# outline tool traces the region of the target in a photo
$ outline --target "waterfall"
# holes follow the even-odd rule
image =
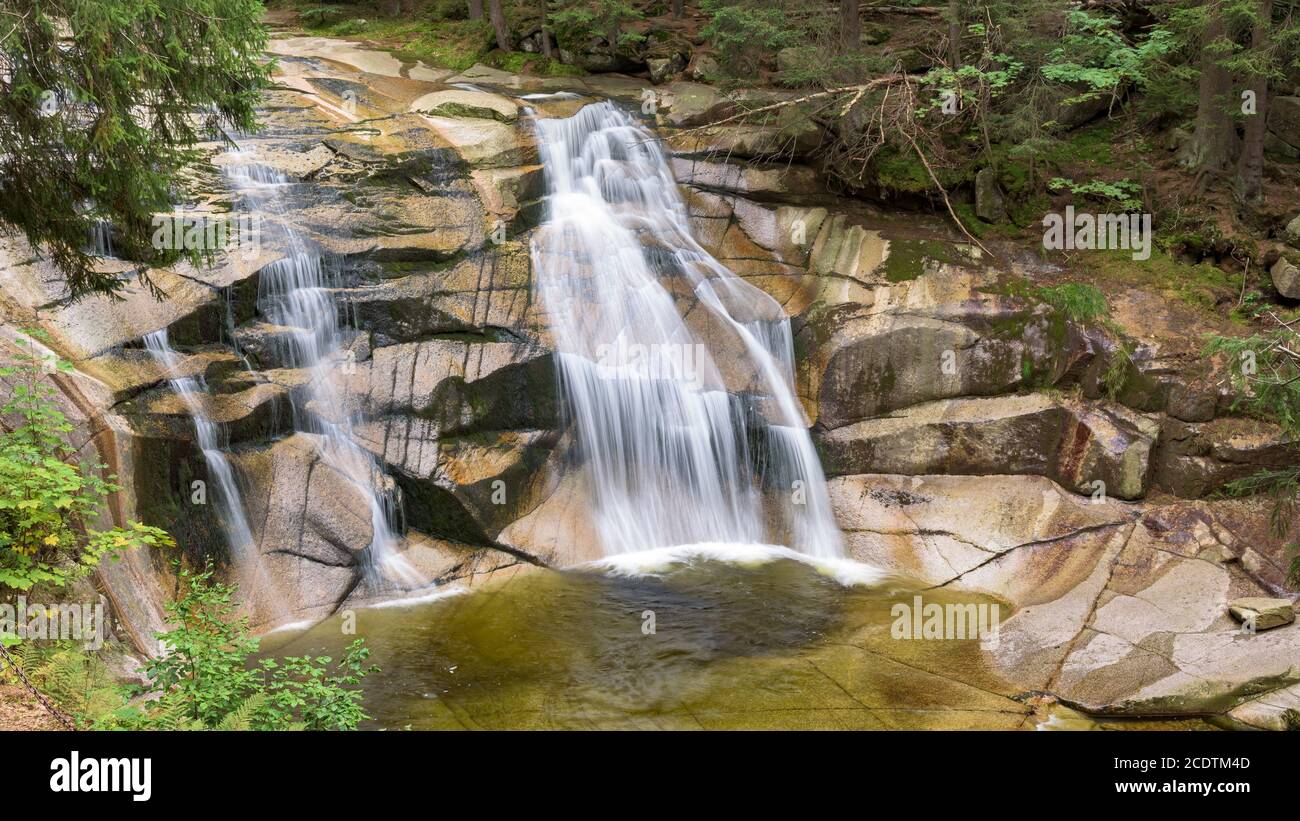
[[[143,340],[147,350],[168,376],[168,383],[174,393],[183,401],[195,426],[196,440],[203,455],[210,480],[215,483],[212,496],[230,550],[232,561],[242,575],[250,596],[262,602],[277,616],[285,615],[283,599],[271,585],[266,574],[249,525],[240,490],[226,452],[228,444],[221,426],[214,422],[207,410],[204,398],[209,391],[202,375],[182,376],[179,369],[179,355],[170,345],[168,332],[165,328],[146,335]]]
[[[284,256],[260,270],[258,308],[267,322],[286,331],[275,342],[280,365],[310,372],[302,393],[291,393],[294,430],[314,435],[323,461],[367,493],[373,538],[368,548],[366,568],[369,580],[376,586],[386,579],[408,586],[421,586],[425,581],[398,552],[401,541],[393,525],[396,513],[393,495],[384,489],[388,480],[378,459],[357,444],[352,431],[358,420],[336,378],[355,359],[344,347],[351,328],[339,319],[342,311],[334,292],[340,284],[340,272],[328,265],[321,253],[308,248],[301,235],[288,224],[288,210],[282,193],[291,182],[281,173],[247,160],[237,151],[225,169],[225,176],[249,213],[271,218],[270,232],[261,232],[261,239],[278,243]]]
[[[116,255],[112,241],[112,223],[106,220],[100,219],[94,222],[90,228],[86,252],[93,256],[111,258]]]
[[[655,136],[609,102],[588,105],[571,118],[536,120],[547,185],[547,219],[532,241],[535,285],[555,339],[561,392],[588,475],[596,525],[607,554],[702,542],[749,543],[780,539],[801,552],[822,559],[842,556],[841,536],[833,518],[824,476],[793,388],[793,346],[788,318],[774,299],[732,274],[692,237],[686,208]]]

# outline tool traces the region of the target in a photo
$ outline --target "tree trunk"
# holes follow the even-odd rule
[[[1216,11],[1212,11],[1202,37],[1201,66],[1198,95],[1198,104],[1194,133],[1186,163],[1199,171],[1215,171],[1227,168],[1231,163],[1237,139],[1233,120],[1229,112],[1232,87],[1230,74],[1221,64],[1224,53],[1209,46],[1225,37],[1226,29],[1222,16]]]
[[[481,20],[484,16],[483,0],[469,0],[468,6],[469,8],[469,20]]]
[[[550,0],[541,0],[540,6],[541,14],[540,32],[539,33],[541,54],[548,59],[553,59],[554,56],[551,39],[551,33],[548,25]]]
[[[498,48],[507,52],[511,50],[511,38],[508,26],[503,10],[501,0],[488,0],[488,9],[491,22],[494,29]]]
[[[951,64],[950,68],[954,71],[961,67],[961,38],[962,30],[961,19],[960,0],[948,0],[947,7],[949,50],[949,60]]]
[[[684,17],[684,0],[672,0],[671,5],[671,10],[673,18],[680,19]]]
[[[1244,143],[1237,170],[1236,188],[1239,197],[1246,202],[1257,202],[1262,196],[1263,159],[1267,117],[1269,108],[1267,75],[1259,74],[1253,78],[1249,87],[1254,93],[1255,110],[1246,118]],[[1253,26],[1251,48],[1255,55],[1260,55],[1269,46],[1273,0],[1261,0],[1258,19]]]
[[[846,53],[855,53],[860,47],[861,28],[860,15],[857,0],[840,0],[840,29],[842,50]]]

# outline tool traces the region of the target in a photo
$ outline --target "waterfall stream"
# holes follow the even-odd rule
[[[258,601],[273,614],[281,617],[285,612],[284,603],[265,572],[248,520],[240,489],[226,452],[228,444],[222,427],[212,419],[205,405],[208,388],[202,375],[186,376],[180,372],[180,356],[170,345],[168,332],[165,328],[146,335],[143,339],[146,349],[168,376],[168,383],[172,390],[183,402],[195,426],[196,441],[203,455],[210,480],[215,484],[212,495],[218,520],[223,529],[233,562],[250,597]]]
[[[555,338],[561,388],[580,454],[586,462],[596,524],[606,552],[614,554],[682,544],[782,542],[819,559],[842,556],[841,538],[831,511],[825,480],[793,388],[790,322],[773,298],[732,274],[693,238],[685,205],[655,136],[609,102],[587,105],[572,118],[536,120],[547,184],[548,218],[532,242],[535,284]]]
[[[333,292],[340,284],[338,271],[331,268],[321,253],[312,249],[290,225],[283,191],[291,184],[286,176],[250,161],[237,152],[225,169],[225,176],[247,213],[269,218],[261,239],[276,243],[285,255],[262,269],[259,276],[258,309],[267,322],[283,331],[275,340],[281,366],[309,371],[309,378],[301,397],[291,393],[294,430],[315,436],[322,460],[367,494],[372,530],[366,572],[372,583],[379,584],[386,580],[409,586],[420,586],[425,581],[398,552],[401,541],[395,530],[395,500],[385,488],[387,481],[379,460],[356,443],[352,430],[357,420],[338,381],[341,370],[355,360],[344,348],[351,336],[349,325],[340,321],[341,308]]]

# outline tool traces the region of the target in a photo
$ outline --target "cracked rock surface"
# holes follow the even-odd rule
[[[1033,727],[1036,698],[1093,715],[1223,718],[1254,727],[1283,728],[1300,705],[1300,625],[1243,633],[1228,604],[1247,597],[1295,602],[1284,544],[1268,528],[1268,500],[1207,498],[1224,482],[1295,457],[1276,427],[1230,415],[1229,401],[1187,342],[1188,328],[1153,328],[1135,346],[1131,376],[1115,391],[1105,381],[1118,344],[1112,331],[1065,319],[1025,293],[1033,266],[986,256],[940,227],[822,196],[808,155],[821,135],[724,128],[677,139],[674,130],[732,110],[732,100],[705,85],[666,85],[657,113],[698,241],[739,276],[770,293],[792,319],[796,389],[821,456],[849,556],[891,572],[927,596],[973,596],[1003,605],[998,642],[970,643],[937,655],[888,640],[888,609],[807,640],[808,650],[711,659],[710,676],[745,678],[744,701],[707,687],[644,722],[657,726]],[[167,526],[195,560],[225,554],[213,512],[187,505],[191,481],[205,474],[185,407],[139,344],[143,335],[167,327],[184,375],[204,376],[210,413],[224,425],[258,549],[298,619],[375,599],[358,566],[372,533],[362,490],[323,463],[311,434],[293,434],[289,407],[314,379],[336,379],[347,408],[308,407],[323,420],[358,413],[357,442],[378,459],[404,511],[404,553],[433,589],[457,585],[501,594],[551,585],[547,569],[601,558],[589,521],[589,491],[561,424],[546,314],[533,300],[529,243],[541,219],[542,169],[523,107],[562,117],[601,97],[639,106],[643,81],[629,77],[529,79],[478,66],[456,77],[338,41],[298,38],[278,42],[283,83],[263,103],[268,129],[241,145],[255,162],[288,175],[286,219],[340,269],[335,295],[355,332],[328,366],[311,373],[288,368],[279,355],[287,329],[269,325],[257,311],[258,274],[276,255],[224,255],[202,271],[183,263],[154,272],[166,301],[129,284],[124,299],[67,302],[47,264],[19,241],[0,245],[5,355],[17,328],[37,323],[78,370],[58,381],[81,451],[111,465],[124,487],[111,514]],[[158,624],[167,571],[160,560],[138,557],[100,573],[126,631],[142,651]],[[532,726],[546,710],[513,699],[439,714],[438,725]],[[1121,326],[1159,314],[1161,296],[1136,290],[1116,302]],[[212,145],[204,209],[230,207],[219,169],[227,159]],[[762,158],[773,143],[790,148],[780,163]],[[598,708],[571,726],[605,726]],[[573,95],[520,101],[520,95],[557,91]]]

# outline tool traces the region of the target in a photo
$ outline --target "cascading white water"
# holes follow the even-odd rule
[[[112,240],[112,223],[106,220],[98,219],[92,225],[89,232],[86,252],[93,256],[111,258],[115,256],[115,252]]]
[[[232,557],[237,565],[252,574],[259,586],[266,583],[233,469],[226,455],[227,444],[222,429],[212,419],[205,404],[208,388],[202,375],[186,376],[179,372],[179,355],[170,345],[168,332],[165,328],[146,335],[143,339],[146,349],[168,375],[169,386],[184,403],[195,426],[196,439],[205,460],[209,476],[215,483],[214,501],[218,518],[224,529]]]
[[[394,508],[392,497],[383,489],[386,479],[379,461],[356,443],[353,435],[354,417],[336,379],[347,358],[343,350],[346,328],[339,320],[341,309],[334,295],[340,274],[326,265],[322,255],[308,249],[301,236],[288,224],[282,192],[290,183],[284,175],[250,161],[237,152],[225,169],[225,176],[249,213],[270,217],[269,230],[261,230],[261,240],[278,243],[285,256],[260,270],[258,308],[268,322],[289,331],[277,340],[279,361],[286,367],[306,369],[310,375],[302,398],[294,397],[292,404],[295,430],[315,435],[323,461],[367,493],[372,529],[367,571],[374,584],[386,579],[410,586],[420,586],[424,580],[398,552],[401,540],[393,528]]]
[[[548,218],[532,242],[535,283],[557,344],[561,389],[587,469],[597,527],[607,554],[702,542],[756,542],[782,537],[799,551],[822,559],[842,556],[841,536],[832,515],[825,480],[792,385],[793,349],[789,321],[773,298],[732,274],[693,239],[684,203],[655,136],[609,102],[588,105],[571,118],[537,120],[548,191]]]

